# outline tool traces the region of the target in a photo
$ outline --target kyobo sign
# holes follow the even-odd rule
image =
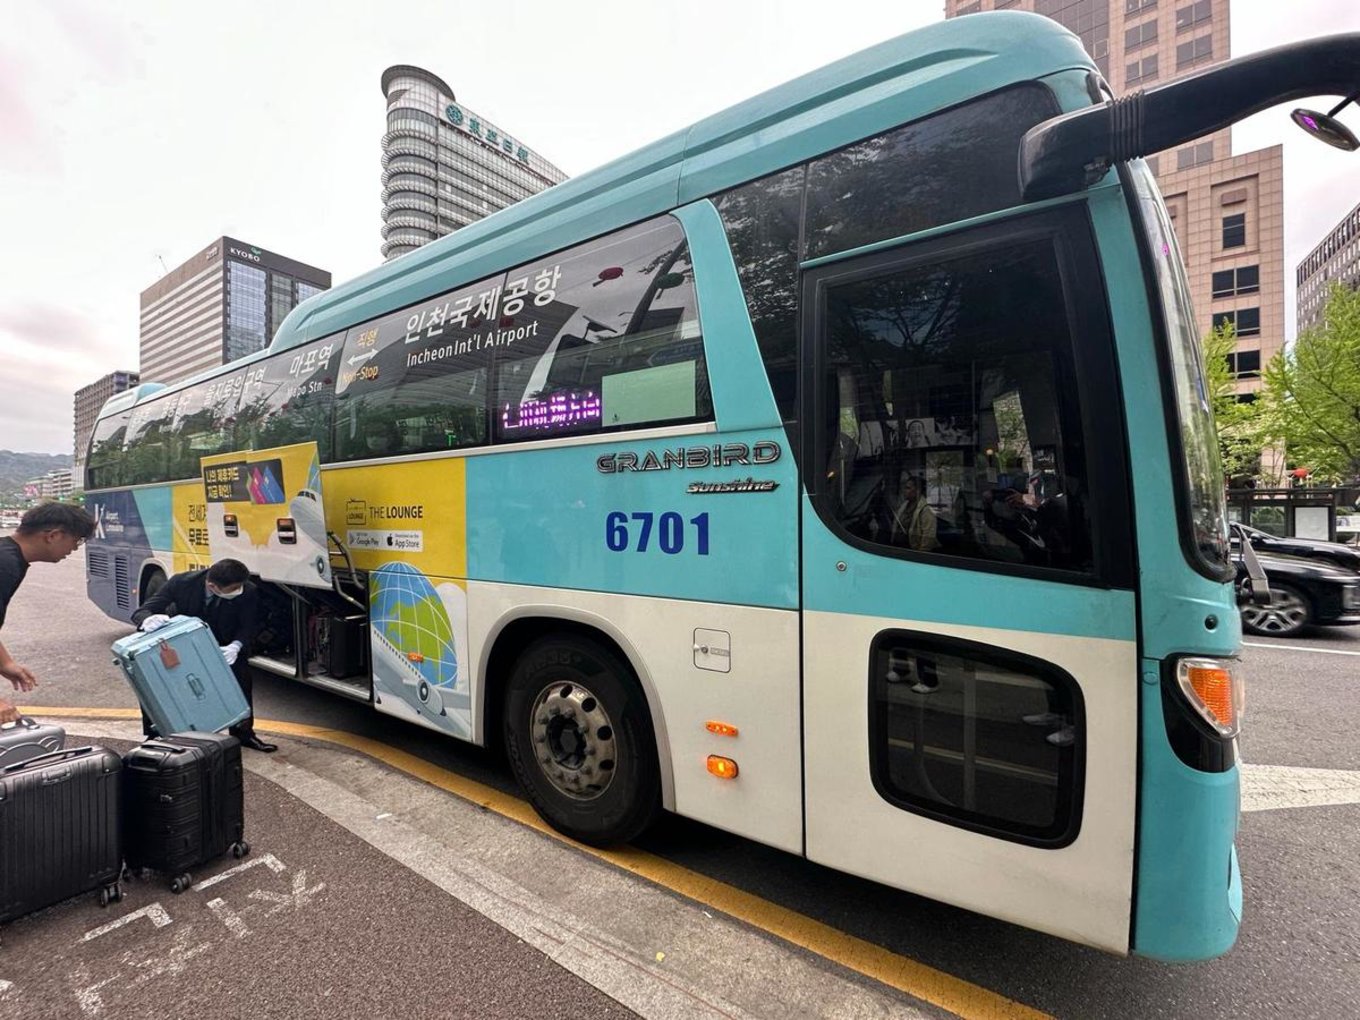
[[[505,153],[525,163],[529,161],[529,151],[493,127],[474,115],[468,114],[456,104],[449,104],[446,108],[446,116],[450,124],[494,148],[499,148]]]

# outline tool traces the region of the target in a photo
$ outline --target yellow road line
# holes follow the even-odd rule
[[[690,870],[650,853],[630,847],[606,850],[575,842],[549,827],[526,801],[458,775],[390,745],[339,730],[289,722],[256,719],[256,729],[343,746],[372,757],[397,770],[534,829],[557,840],[774,935],[840,965],[968,1020],[1041,1020],[1049,1015],[972,983],[886,949],[720,881]],[[44,708],[24,705],[23,711],[34,716],[118,719],[140,719],[139,711],[127,709]]]

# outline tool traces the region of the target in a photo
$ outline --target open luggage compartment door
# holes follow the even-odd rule
[[[332,578],[317,445],[313,442],[256,451],[244,451],[205,457],[201,460],[210,553],[214,562],[225,557],[239,559],[263,580],[310,587],[332,588]]]

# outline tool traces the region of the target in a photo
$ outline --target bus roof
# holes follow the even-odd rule
[[[301,303],[282,323],[269,349],[275,353],[329,335],[384,313],[732,187],[1009,84],[1041,78],[1069,68],[1095,69],[1077,37],[1049,18],[1021,12],[995,12],[947,20],[889,40],[776,87],[603,166],[563,182]]]

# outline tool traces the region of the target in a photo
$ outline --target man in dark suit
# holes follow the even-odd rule
[[[224,558],[205,570],[190,571],[174,575],[133,614],[131,621],[146,633],[166,624],[172,615],[195,616],[209,626],[253,713],[228,731],[246,747],[267,753],[275,751],[277,747],[260,739],[254,732],[251,672],[246,660],[257,630],[258,590],[249,579],[249,570],[242,562]],[[151,724],[144,712],[143,725],[149,734]]]

